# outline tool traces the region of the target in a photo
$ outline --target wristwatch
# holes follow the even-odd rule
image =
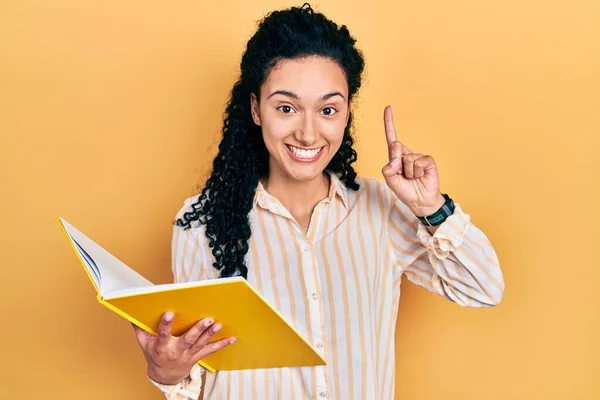
[[[432,214],[427,216],[417,216],[422,223],[427,226],[437,226],[442,224],[447,218],[453,214],[455,209],[455,205],[452,199],[446,194],[442,194],[446,201],[439,210]]]

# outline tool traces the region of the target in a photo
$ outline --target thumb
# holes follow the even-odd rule
[[[401,173],[402,165],[400,157],[393,157],[390,162],[383,167],[382,172],[385,178],[390,178]]]

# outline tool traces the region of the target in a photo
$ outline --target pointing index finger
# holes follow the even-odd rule
[[[397,141],[395,126],[394,126],[392,110],[391,106],[387,106],[384,111],[384,125],[387,142],[389,147],[393,142]]]
[[[387,142],[388,143],[389,153],[390,160],[395,157],[399,157],[405,154],[409,154],[413,152],[409,149],[401,142],[397,138],[396,131],[394,126],[392,110],[391,106],[387,106],[384,111],[384,123]],[[399,152],[395,151],[391,151],[394,146],[391,145],[395,142],[398,142],[400,151]]]

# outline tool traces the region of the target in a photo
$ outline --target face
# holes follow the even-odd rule
[[[319,57],[279,61],[262,85],[259,105],[255,94],[251,96],[253,118],[255,123],[261,127],[264,141],[270,155],[269,166],[270,178],[290,179],[296,181],[308,181],[322,177],[322,173],[341,145],[349,114],[348,97],[348,87],[343,70],[333,61]]]

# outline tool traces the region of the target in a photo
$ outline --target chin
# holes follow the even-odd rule
[[[317,168],[313,167],[307,168],[306,167],[302,168],[296,168],[292,167],[292,168],[287,169],[287,175],[292,179],[296,181],[303,182],[308,182],[312,181],[321,177],[324,172],[325,168]]]

